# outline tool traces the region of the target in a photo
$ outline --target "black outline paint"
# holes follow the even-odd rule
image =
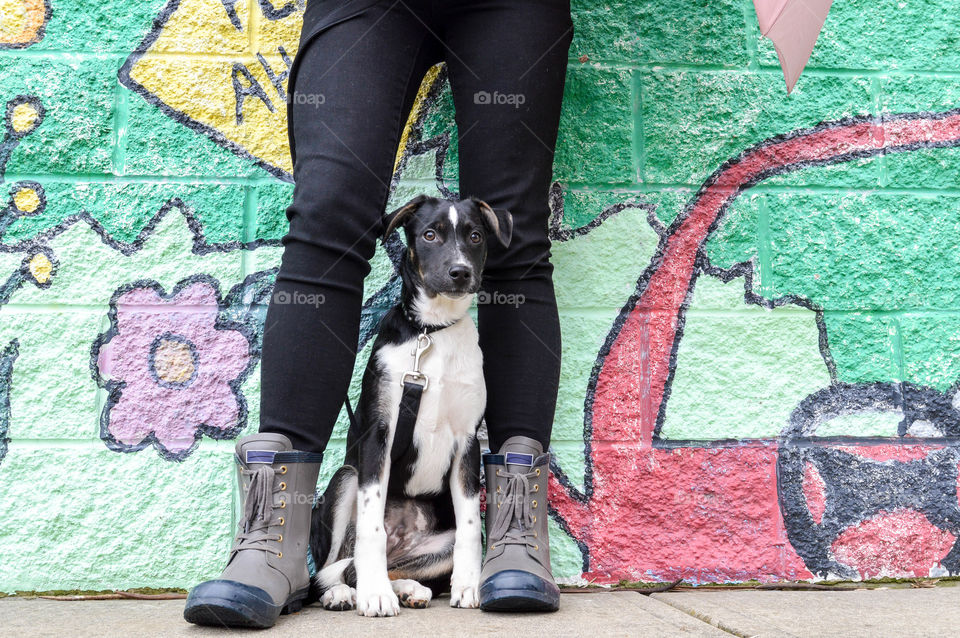
[[[175,209],[182,214],[193,237],[191,251],[199,256],[217,252],[228,252],[236,250],[255,250],[260,247],[281,245],[281,240],[257,239],[247,242],[235,240],[218,243],[209,243],[204,236],[202,223],[198,220],[190,207],[178,196],[166,201],[141,229],[133,241],[127,242],[116,239],[86,210],[66,217],[59,223],[42,231],[33,237],[10,244],[0,242],[0,253],[22,252],[41,249],[49,242],[76,224],[84,222],[99,236],[102,242],[125,256],[129,256],[140,250],[149,239],[165,216]]]
[[[9,426],[11,418],[10,395],[14,363],[19,355],[19,343],[18,339],[12,339],[0,353],[0,462],[1,464],[8,450],[9,439]]]

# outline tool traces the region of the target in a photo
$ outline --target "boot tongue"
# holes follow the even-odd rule
[[[506,471],[512,473],[525,473],[530,472],[534,462],[538,457],[542,455],[542,445],[537,441],[528,437],[516,436],[507,440],[502,446],[499,453],[505,456],[505,461]]]
[[[273,464],[275,452],[292,450],[292,445],[287,437],[281,434],[269,433],[264,433],[240,439],[236,446],[236,455],[245,466],[255,466],[262,463]]]

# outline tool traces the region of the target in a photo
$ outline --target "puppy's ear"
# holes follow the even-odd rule
[[[401,207],[386,215],[384,218],[385,229],[382,238],[384,242],[397,227],[403,225],[416,210],[425,202],[430,199],[427,195],[420,194]]]
[[[470,199],[477,205],[484,221],[489,231],[495,235],[501,244],[505,247],[509,246],[512,236],[513,221],[511,213],[504,209],[494,209],[485,202],[475,198]]]

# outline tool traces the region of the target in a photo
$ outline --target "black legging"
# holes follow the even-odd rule
[[[459,137],[460,193],[511,211],[514,217],[513,241],[507,250],[491,242],[482,289],[502,295],[522,295],[523,304],[480,304],[479,330],[488,395],[485,417],[493,450],[512,435],[525,435],[549,444],[556,402],[560,365],[560,331],[549,257],[548,196],[572,24],[568,0],[410,0],[366,1],[310,0],[306,9],[300,47],[290,74],[288,111],[295,186],[284,253],[264,331],[262,366],[261,431],[287,434],[297,450],[324,451],[344,399],[355,362],[364,280],[380,234],[396,152],[404,125],[425,71],[440,60],[447,63]],[[323,299],[324,303],[275,303],[284,292],[287,300]]]

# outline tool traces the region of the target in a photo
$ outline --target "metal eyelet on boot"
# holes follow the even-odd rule
[[[280,468],[279,474],[283,475],[287,473],[287,466],[283,465]]]
[[[283,553],[281,552],[277,552],[277,557],[278,559],[282,559],[283,555]]]
[[[539,490],[539,484],[534,484],[533,487],[533,491],[538,492]]]
[[[279,525],[282,526],[285,524],[285,519],[284,517],[280,517],[279,520]]]
[[[279,507],[283,510],[286,506],[286,501],[280,501]]]
[[[536,476],[540,477],[539,476],[541,475],[541,471],[538,467],[535,471]]]
[[[279,490],[281,491],[285,491],[286,489],[286,484],[285,482],[281,482],[279,485]]]
[[[277,542],[283,542],[283,536],[284,535],[280,534]]]

